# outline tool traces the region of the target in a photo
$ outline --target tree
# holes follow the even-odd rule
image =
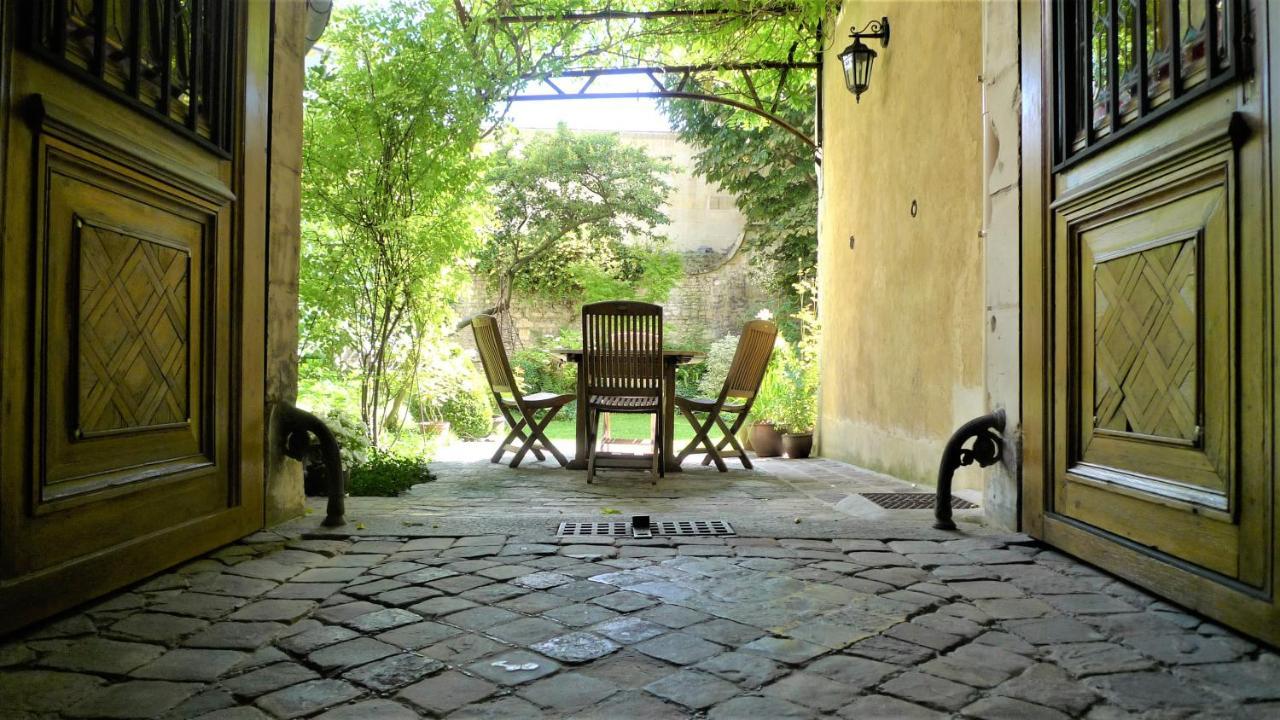
[[[794,287],[804,273],[815,267],[817,259],[817,166],[811,149],[780,128],[743,117],[744,112],[722,105],[678,100],[665,103],[665,111],[683,141],[699,149],[695,156],[695,171],[734,194],[737,206],[747,219],[749,229],[744,243],[754,266],[763,272],[770,290],[795,304],[799,301]],[[796,127],[812,134],[813,77],[802,77],[793,81],[795,88],[779,102],[776,112]]]
[[[362,417],[376,443],[385,418],[383,408],[394,389],[389,387],[414,355],[423,329],[443,321],[449,298],[450,277],[471,246],[478,173],[472,150],[494,121],[493,98],[502,92],[501,81],[471,55],[458,51],[462,32],[449,6],[394,3],[382,8],[352,8],[337,15],[326,35],[324,59],[309,71],[304,132],[304,248],[300,282],[303,350],[352,366],[360,381]]]
[[[672,268],[672,254],[661,249],[665,239],[657,229],[668,221],[660,209],[672,187],[663,179],[670,165],[649,156],[642,148],[625,145],[612,133],[574,133],[562,125],[550,134],[534,135],[526,141],[503,143],[493,155],[485,183],[492,196],[493,213],[479,257],[478,271],[488,275],[498,294],[491,314],[507,313],[515,290],[551,297],[572,298],[610,293],[616,296],[639,286],[641,295],[663,298],[679,274],[678,260]]]

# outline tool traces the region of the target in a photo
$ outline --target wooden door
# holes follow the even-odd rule
[[[1044,28],[1023,59],[1032,61],[1023,78],[1044,114],[1025,114],[1029,204],[1024,242],[1024,408],[1027,426],[1025,524],[1035,534],[1079,556],[1255,635],[1280,642],[1273,586],[1274,518],[1272,362],[1273,310],[1270,120],[1263,11],[1244,0],[1084,0],[1024,7],[1024,27]]]
[[[3,390],[0,420],[0,631],[61,610],[251,532],[262,525],[262,361],[266,58],[269,3],[203,0],[27,0],[5,7],[5,157],[2,344]]]

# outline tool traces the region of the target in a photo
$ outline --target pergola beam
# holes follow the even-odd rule
[[[759,61],[750,63],[727,63],[692,65],[668,65],[618,68],[594,68],[563,70],[550,75],[532,75],[525,79],[540,80],[549,77],[595,77],[615,75],[682,74],[727,71],[735,72],[761,70],[819,69],[818,62],[768,61]]]
[[[509,96],[508,101],[520,101],[579,100],[586,99],[683,99],[696,100],[721,104],[750,112],[765,118],[784,129],[803,142],[816,152],[818,148],[817,143],[802,131],[775,114],[756,106],[726,97],[672,90],[666,91],[605,92],[595,92],[588,94],[580,92],[568,93],[562,92],[547,94],[526,94]],[[553,85],[553,89],[560,90]]]
[[[789,71],[794,69],[815,70],[821,66],[816,62],[799,62],[789,61],[761,61],[749,63],[731,63],[613,68],[570,69],[554,73],[526,76],[526,80],[539,82],[552,89],[552,93],[531,93],[524,89],[508,97],[509,101],[580,100],[585,99],[690,99],[716,103],[748,111],[764,118],[784,129],[817,151],[818,147],[815,141],[775,113]],[[703,92],[692,92],[686,89],[694,75],[714,72],[733,72],[741,74],[746,83],[753,102],[749,103],[732,98]],[[645,76],[655,89],[648,91],[587,91],[596,80],[606,76]],[[767,108],[750,74],[762,70],[781,70],[780,76],[772,103]],[[586,82],[575,90],[565,90],[553,80],[565,78],[586,78]],[[672,76],[679,78],[674,89],[664,79]]]
[[[609,10],[575,13],[498,16],[490,21],[503,25],[549,23],[556,22],[590,22],[614,20],[642,20],[734,16],[744,17],[763,14],[784,15],[795,12],[797,8],[793,5],[776,5],[758,9],[750,12],[724,8],[674,9],[642,11]]]

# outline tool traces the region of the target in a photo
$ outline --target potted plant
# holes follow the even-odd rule
[[[443,438],[449,431],[450,423],[444,419],[441,407],[433,403],[424,403],[421,408],[422,414],[422,420],[418,423],[420,431],[429,439]]]
[[[816,294],[812,279],[805,278],[795,285],[801,296],[801,309],[794,316],[800,323],[800,336],[793,353],[787,353],[783,366],[781,413],[781,423],[783,427],[782,446],[787,457],[797,459],[809,457],[812,451],[812,434],[816,424],[818,380],[818,343],[819,329],[814,301]]]
[[[758,457],[776,457],[782,454],[782,436],[774,422],[770,420],[761,419],[751,423],[749,434],[750,445]]]
[[[816,395],[808,382],[796,381],[785,399],[782,424],[784,428],[781,439],[782,451],[791,459],[801,459],[809,457],[812,451],[812,435],[816,418]]]
[[[782,436],[778,428],[782,418],[784,397],[786,389],[785,367],[789,362],[791,351],[787,342],[780,337],[776,340],[775,349],[752,406],[749,434],[750,445],[758,457],[776,457],[782,454]]]

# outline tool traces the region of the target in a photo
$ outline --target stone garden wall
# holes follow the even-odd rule
[[[740,242],[733,245],[727,253],[685,253],[685,275],[663,303],[666,334],[670,337],[688,338],[690,333],[701,332],[703,343],[739,331],[742,324],[766,308],[777,314],[778,304],[763,288],[745,253],[739,252]],[[517,295],[513,304],[512,327],[504,328],[509,345],[523,347],[535,344],[542,337],[558,334],[563,328],[576,328],[580,321],[576,312],[576,303],[524,299]],[[497,292],[490,289],[483,279],[477,278],[465,293],[457,308],[460,317],[466,317],[492,307]],[[468,330],[458,337],[465,348],[474,349],[473,338]]]

